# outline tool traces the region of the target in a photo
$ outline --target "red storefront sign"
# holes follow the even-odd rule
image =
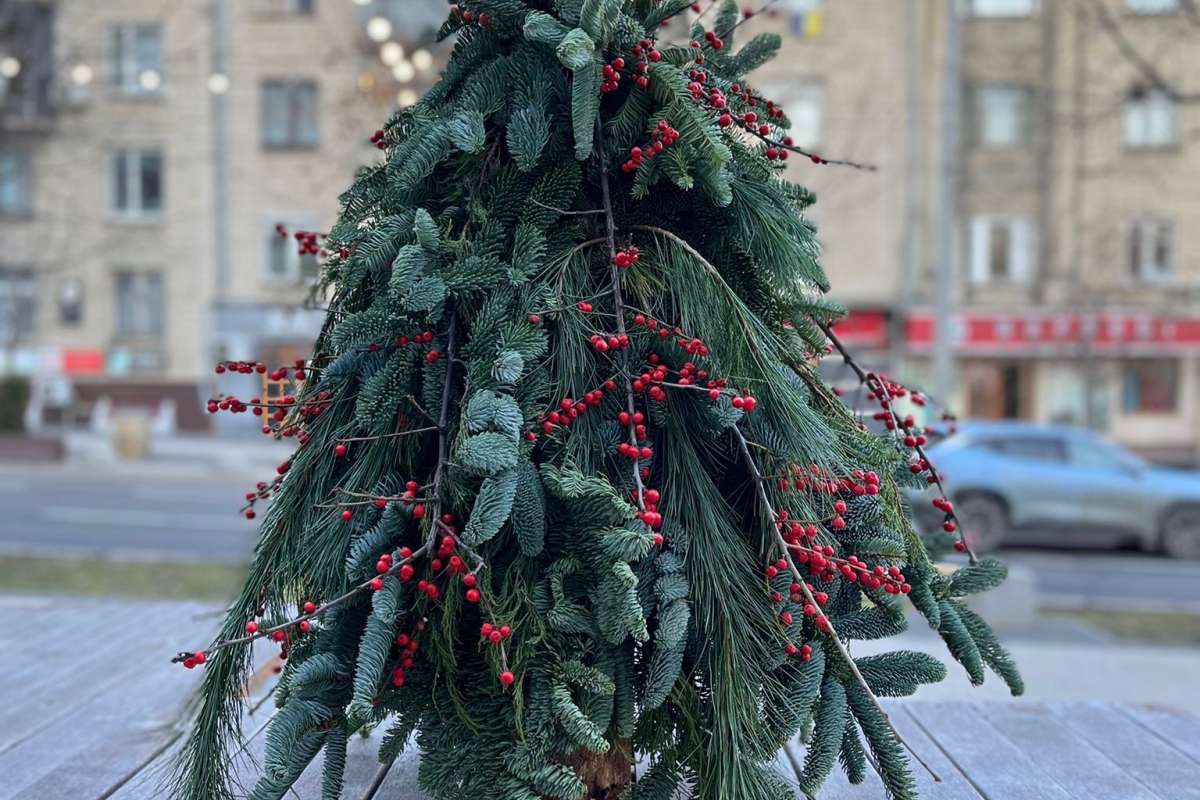
[[[886,350],[889,345],[889,312],[877,310],[851,310],[849,314],[831,327],[840,341],[848,347],[871,350]]]
[[[1200,317],[1169,317],[1148,312],[1130,311],[1109,311],[1086,313],[967,311],[952,316],[952,339],[956,352],[999,352],[1015,354],[1048,351],[1070,354],[1082,351],[1149,352],[1200,350]],[[906,317],[905,336],[908,349],[916,352],[929,351],[935,342],[936,318],[931,312],[913,312]]]
[[[61,356],[61,371],[68,375],[102,375],[105,371],[106,358],[104,350],[80,349],[63,349]]]

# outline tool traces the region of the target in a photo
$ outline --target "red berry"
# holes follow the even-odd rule
[[[468,602],[473,604],[479,602],[480,598],[480,592],[476,589],[471,588],[466,593],[466,598]]]
[[[351,510],[347,509],[342,512],[341,517],[344,521],[348,521],[352,519],[353,515]]]
[[[414,507],[412,512],[414,517],[419,519],[424,517],[426,512],[424,505],[418,505]]]
[[[194,657],[190,657],[183,660],[183,665],[188,669],[192,669],[196,666],[196,662]]]
[[[311,628],[311,624],[306,620],[300,622],[299,629],[303,632],[308,632]]]
[[[277,630],[272,633],[273,640],[278,641],[283,641],[286,637],[285,633],[281,630]]]
[[[500,675],[500,680],[503,685],[508,686],[512,685],[515,681],[515,675],[510,671],[505,671]]]
[[[384,584],[383,580],[379,578],[373,578],[369,583],[370,588],[375,591],[378,591],[382,589]]]
[[[258,623],[252,620],[246,624],[245,629],[248,634],[254,634],[258,632],[259,628]]]
[[[440,353],[435,350],[431,350],[426,356],[427,362],[431,364],[436,362],[440,357]]]
[[[964,542],[960,541],[956,541],[954,545],[954,549],[959,552],[965,552],[967,548]]]
[[[342,444],[338,444],[335,448],[335,456],[341,457],[345,455],[347,451],[346,445]]]

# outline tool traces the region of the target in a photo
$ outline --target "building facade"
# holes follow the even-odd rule
[[[217,385],[212,367],[220,359],[256,359],[271,363],[305,356],[323,316],[303,306],[317,259],[301,256],[292,232],[327,230],[338,211],[337,197],[359,167],[379,157],[368,137],[403,102],[409,102],[437,75],[431,41],[444,12],[438,3],[331,0],[53,0],[13,0],[0,6],[0,87],[0,370],[36,375],[40,401],[84,418],[99,396],[121,404],[154,407],[169,399],[184,429],[206,426],[198,401],[215,391],[260,394],[250,378]]]
[[[932,354],[938,346],[935,286],[947,276],[951,301],[948,327],[955,387],[944,401],[965,417],[1030,419],[1092,426],[1157,460],[1195,465],[1200,452],[1200,241],[1194,241],[1200,207],[1195,190],[1200,151],[1192,140],[1200,101],[1200,19],[1186,0],[955,0],[955,33],[948,22],[948,1],[792,0],[752,25],[783,34],[790,57],[762,71],[758,84],[775,89],[803,134],[796,138],[827,157],[871,162],[880,168],[871,174],[795,162],[789,176],[817,189],[816,219],[835,296],[852,308],[841,334],[879,368],[930,391],[935,383]],[[942,175],[952,163],[953,227],[948,271],[941,270]],[[949,77],[944,66],[957,40],[959,69]],[[947,140],[947,113],[955,113],[957,142]]]
[[[796,143],[823,156],[871,164],[875,171],[822,166],[794,157],[788,175],[817,192],[813,212],[835,296],[852,309],[838,329],[870,365],[931,390],[939,338],[934,286],[947,284],[954,391],[943,400],[966,417],[1017,417],[1091,425],[1156,458],[1194,464],[1200,443],[1200,241],[1190,234],[1200,222],[1200,151],[1189,138],[1200,103],[1200,21],[1187,0],[780,0],[739,28],[737,39],[767,31],[781,35],[786,53],[753,75],[753,85],[788,111]],[[250,398],[262,390],[246,378],[211,374],[220,358],[285,362],[305,355],[322,317],[303,303],[316,264],[277,231],[326,230],[355,168],[378,157],[367,138],[387,115],[434,79],[443,53],[431,41],[447,6],[438,0],[14,0],[0,4],[0,370],[39,373],[56,397],[144,396],[149,385],[181,407],[218,390]],[[950,186],[953,214],[942,214],[943,187]],[[944,68],[957,51],[957,75]],[[830,378],[846,375],[830,360]]]

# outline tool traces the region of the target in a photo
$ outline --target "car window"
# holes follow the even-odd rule
[[[1066,459],[1065,447],[1061,440],[1049,437],[1019,437],[1017,438],[1000,438],[979,440],[978,445],[1004,456],[1033,461],[1063,463]]]
[[[1081,467],[1114,471],[1128,471],[1137,469],[1137,460],[1127,452],[1102,442],[1094,442],[1080,439],[1070,441],[1070,460],[1073,465]]]

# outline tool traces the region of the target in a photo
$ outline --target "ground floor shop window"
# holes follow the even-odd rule
[[[1122,391],[1122,407],[1125,412],[1170,413],[1176,411],[1179,379],[1179,362],[1175,359],[1140,359],[1127,361],[1123,368]]]

